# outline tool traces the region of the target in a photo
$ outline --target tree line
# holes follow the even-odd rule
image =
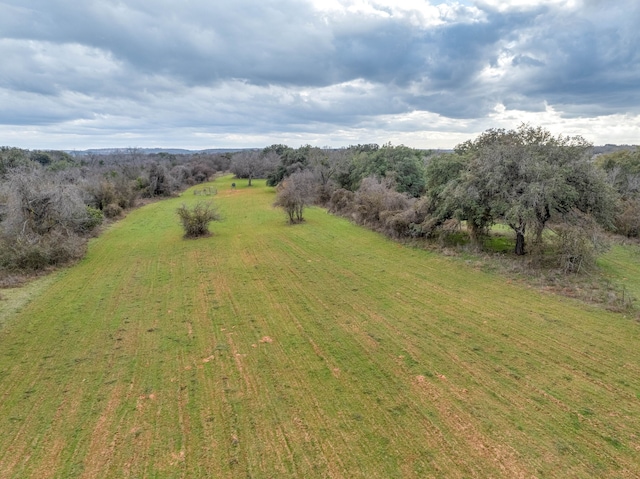
[[[541,127],[524,124],[513,130],[491,129],[447,152],[415,149],[400,145],[357,144],[344,148],[320,148],[307,145],[297,148],[276,144],[260,149],[248,149],[235,153],[202,153],[182,155],[163,153],[145,153],[135,149],[77,156],[58,151],[32,151],[7,147],[0,147],[0,271],[9,272],[40,269],[82,257],[87,239],[104,220],[118,217],[145,198],[172,196],[186,187],[207,181],[217,172],[230,172],[251,182],[261,177],[277,189],[275,205],[282,208],[291,224],[303,221],[304,207],[317,204],[354,222],[396,238],[421,238],[442,241],[463,235],[475,248],[484,248],[494,225],[503,225],[513,233],[513,255],[552,259],[566,271],[577,271],[594,264],[596,255],[606,246],[602,231],[633,237],[640,236],[640,151],[636,148],[617,149],[595,156],[593,146],[581,137],[556,136]]]
[[[282,145],[273,145],[250,154],[241,153],[233,157],[231,167],[237,177],[246,177],[246,171],[235,166],[247,161],[253,162],[252,177],[262,176],[279,191],[274,205],[284,208],[290,223],[302,222],[304,206],[314,204],[324,206],[331,212],[396,238],[428,238],[441,240],[463,233],[476,248],[483,248],[495,225],[503,225],[511,230],[513,237],[513,254],[551,262],[566,271],[579,271],[595,265],[596,256],[607,248],[605,232],[637,237],[640,233],[640,151],[633,147],[595,156],[593,145],[580,136],[553,135],[543,127],[524,124],[514,130],[491,129],[447,152],[414,149],[404,146],[368,144],[339,149],[325,149],[308,146],[295,149]]]
[[[194,154],[190,155],[146,154],[135,148],[111,153],[76,156],[60,151],[35,151],[0,146],[0,275],[6,278],[17,273],[37,271],[83,257],[88,239],[103,221],[118,217],[144,199],[170,196],[189,186],[207,181],[217,172],[228,171],[231,161],[231,154]]]

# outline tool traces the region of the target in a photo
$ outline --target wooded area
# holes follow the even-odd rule
[[[254,178],[266,178],[269,185],[278,187],[275,205],[284,208],[290,223],[303,222],[303,209],[313,203],[394,238],[422,238],[442,241],[452,235],[466,235],[471,245],[480,250],[494,225],[506,225],[513,233],[515,255],[552,259],[553,266],[572,273],[592,267],[598,254],[607,246],[602,231],[633,237],[640,235],[640,151],[635,147],[596,155],[592,145],[581,137],[554,136],[544,128],[524,124],[514,130],[491,129],[457,146],[453,152],[424,151],[403,146],[367,144],[335,149],[306,146],[295,148],[280,144],[233,153],[175,155],[164,153],[147,154],[135,149],[104,154],[76,155],[55,151],[32,151],[3,147],[0,152],[0,268],[6,272],[38,270],[82,257],[86,240],[105,219],[117,218],[141,199],[175,195],[184,188],[208,180],[214,173],[229,171],[251,183]]]

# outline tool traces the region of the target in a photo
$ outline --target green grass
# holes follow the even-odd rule
[[[272,208],[274,191],[263,186],[230,188],[231,178],[216,181],[223,222],[212,224],[213,237],[185,241],[174,210],[184,201],[190,204],[202,198],[190,193],[134,211],[90,244],[88,256],[79,264],[56,275],[27,305],[7,316],[0,332],[0,478],[153,478],[252,477],[357,478],[444,477],[632,477],[640,474],[640,329],[636,322],[567,299],[545,294],[432,253],[403,246],[316,209],[309,209],[303,225],[289,226],[283,213]]]
[[[56,275],[50,275],[39,278],[19,287],[6,288],[0,289],[0,330],[6,319],[14,315],[31,300],[36,297],[52,283]]]
[[[617,288],[622,290],[637,301],[640,297],[640,247],[637,245],[614,245],[611,249],[598,260],[598,265],[604,273]]]

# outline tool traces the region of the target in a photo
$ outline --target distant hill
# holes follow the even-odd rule
[[[639,146],[635,145],[621,145],[607,144],[603,146],[593,146],[593,154],[595,155],[606,154],[622,150],[634,150]]]
[[[220,148],[197,150],[193,150],[174,148],[134,148],[135,151],[146,154],[153,154],[164,153],[178,155],[184,155],[202,153],[212,154],[221,153],[231,153],[245,150],[242,148]],[[130,152],[133,148],[101,148],[99,149],[75,150],[65,150],[66,152],[75,156],[94,155],[105,155]]]
[[[210,149],[194,150],[175,148],[134,148],[135,151],[145,154],[156,154],[163,153],[177,155],[185,155],[201,153],[210,154],[233,153],[253,148],[214,148]],[[105,155],[130,152],[133,148],[102,148],[98,149],[76,150],[63,150],[73,156],[96,155]],[[609,153],[621,150],[634,150],[639,146],[635,145],[622,145],[606,144],[593,147],[593,154],[597,155]],[[425,149],[433,154],[448,153],[453,152],[453,149]]]

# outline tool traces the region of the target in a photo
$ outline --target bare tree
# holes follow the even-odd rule
[[[304,208],[312,204],[315,197],[315,184],[313,174],[309,171],[303,171],[292,174],[280,183],[277,189],[277,194],[274,206],[282,208],[286,213],[291,224],[299,223],[304,221],[303,214]]]
[[[264,178],[272,169],[276,167],[279,161],[279,157],[275,152],[271,151],[266,152],[258,150],[246,150],[233,155],[230,168],[237,178],[248,178],[248,186],[252,186],[252,180],[256,178]]]
[[[0,228],[0,267],[7,270],[37,270],[51,265],[60,264],[80,257],[84,254],[86,241],[84,235],[102,221],[102,212],[86,206],[79,186],[60,177],[47,172],[40,168],[14,169],[8,174],[8,181],[3,184],[4,191],[1,195],[6,203]]]
[[[88,222],[90,223],[89,215],[79,187],[75,184],[61,181],[59,177],[48,174],[43,169],[16,169],[9,174],[6,186],[7,209],[6,218],[3,224],[3,231],[18,234],[30,234],[43,235],[55,229],[62,230],[66,233],[81,233],[86,231]]]

